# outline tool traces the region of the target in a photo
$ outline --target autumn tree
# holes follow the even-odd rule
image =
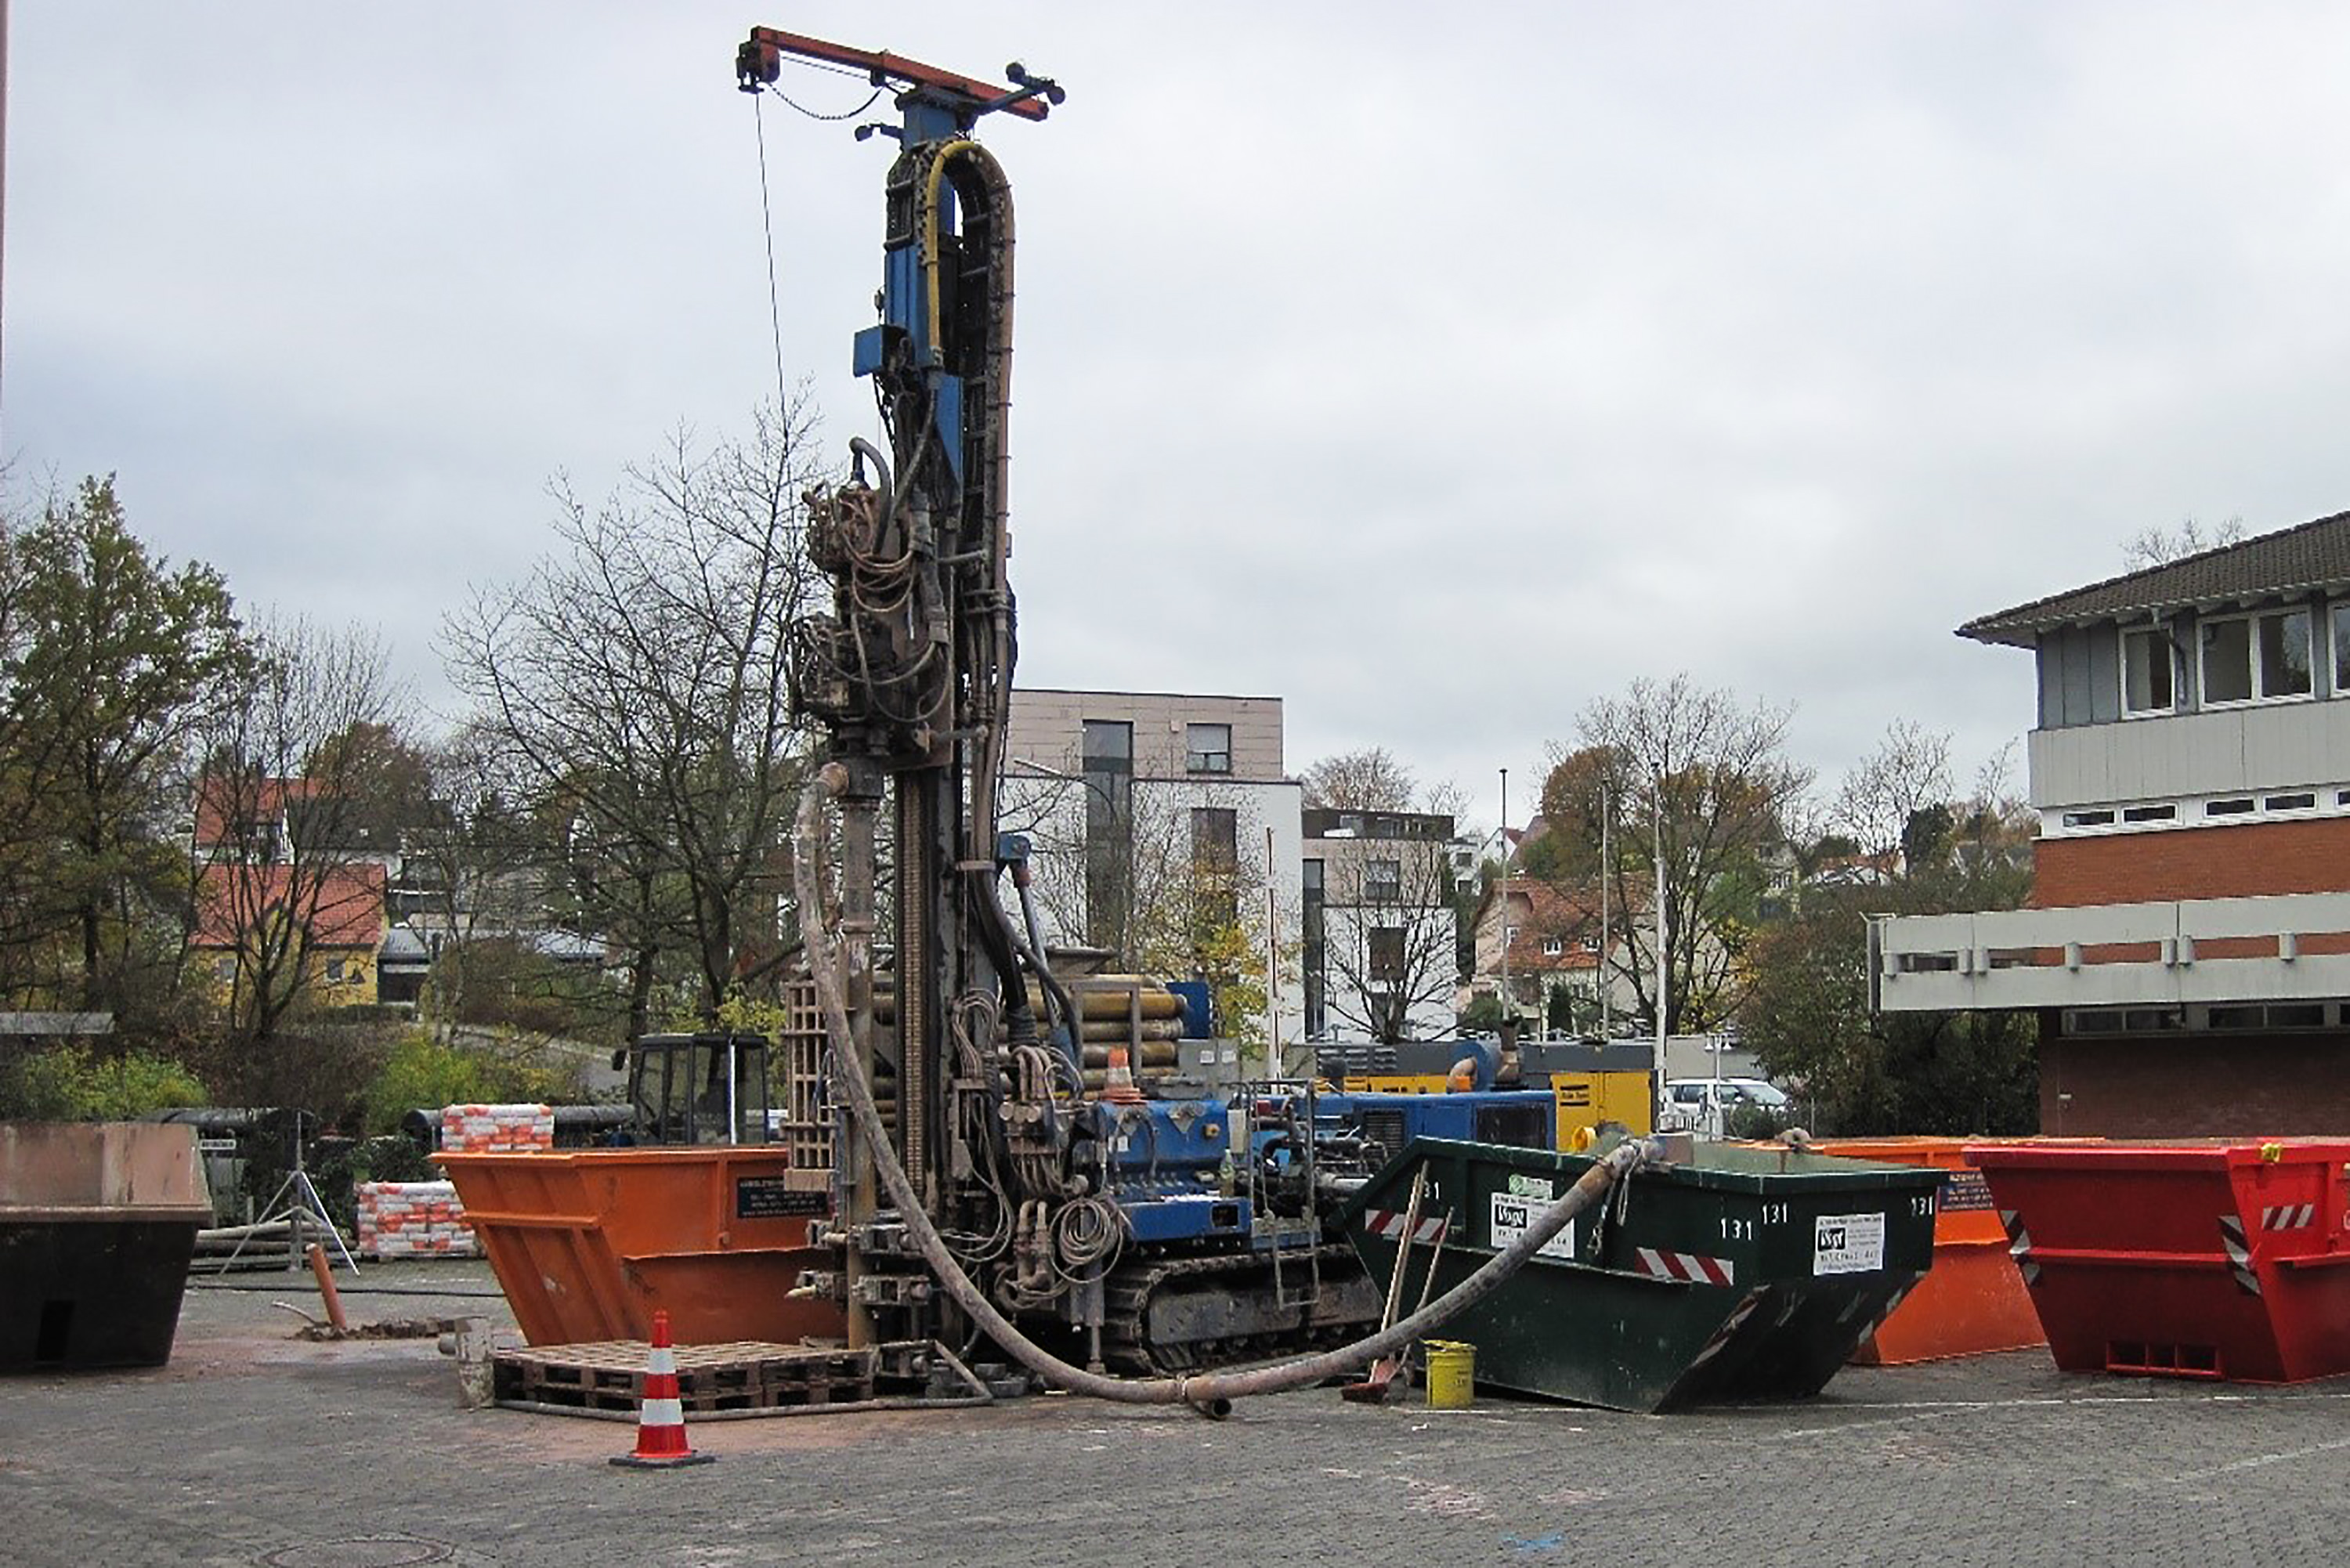
[[[2036,1026],[2030,1013],[1872,1013],[1868,1008],[1867,921],[1871,915],[2016,908],[2029,893],[2032,815],[2006,787],[2003,759],[1986,769],[1969,794],[1951,788],[1948,738],[1904,721],[1846,775],[1833,815],[1839,837],[1858,847],[1871,877],[1805,887],[1792,918],[1764,929],[1753,946],[1751,991],[1741,1014],[1744,1040],[1773,1075],[1801,1084],[1819,1129],[1850,1133],[2017,1133],[2037,1127]]]
[[[1095,946],[1118,969],[1208,983],[1220,1031],[1247,1050],[1265,1044],[1268,943],[1278,939],[1283,979],[1296,982],[1300,951],[1286,937],[1297,917],[1270,863],[1257,796],[1245,786],[1195,783],[1170,787],[1123,774],[1083,772],[1075,757],[1015,763],[1003,784],[1001,828],[1031,841],[1033,896],[1049,943]]]
[[[1544,793],[1545,815],[1559,807],[1550,833],[1568,836],[1561,848],[1607,879],[1612,907],[1622,913],[1622,942],[1602,956],[1653,1029],[1660,1007],[1669,1034],[1720,1026],[1738,1006],[1746,972],[1743,957],[1757,914],[1765,854],[1783,841],[1784,818],[1801,804],[1810,775],[1784,756],[1788,711],[1699,687],[1684,672],[1663,683],[1638,679],[1622,697],[1596,700],[1580,716],[1576,743],[1554,742]],[[1657,907],[1660,864],[1665,937],[1662,992],[1658,987]],[[1603,824],[1609,825],[1607,861],[1597,858]]]
[[[653,461],[629,468],[614,495],[592,508],[557,481],[558,546],[523,583],[484,588],[444,628],[444,656],[453,682],[474,704],[471,721],[507,757],[539,805],[559,815],[550,826],[584,921],[629,953],[632,1034],[647,1029],[658,966],[674,959],[707,1016],[737,987],[771,988],[789,950],[785,837],[813,752],[791,723],[792,622],[819,602],[825,585],[806,556],[801,495],[819,481],[811,420],[796,403],[757,418],[751,438],[703,448],[681,433]]]

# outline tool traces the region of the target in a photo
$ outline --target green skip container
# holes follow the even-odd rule
[[[1492,1295],[1448,1321],[1439,1333],[1474,1345],[1478,1386],[1648,1414],[1714,1401],[1812,1397],[1930,1268],[1941,1172],[1785,1150],[1697,1142],[1690,1160],[1644,1168],[1574,1222]],[[1405,1284],[1415,1300],[1440,1232],[1435,1292],[1448,1292],[1510,1243],[1596,1162],[1591,1156],[1447,1140],[1417,1140],[1352,1197],[1341,1217],[1370,1272],[1383,1281],[1394,1269],[1416,1169],[1429,1173]]]

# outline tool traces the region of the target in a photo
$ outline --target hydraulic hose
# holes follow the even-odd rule
[[[836,762],[818,770],[797,811],[793,873],[802,932],[826,1023],[834,1086],[856,1121],[890,1199],[942,1289],[990,1337],[1030,1372],[1071,1393],[1136,1405],[1187,1404],[1215,1417],[1228,1413],[1232,1400],[1318,1384],[1392,1354],[1489,1295],[1579,1215],[1602,1199],[1618,1179],[1657,1157],[1654,1139],[1628,1140],[1610,1151],[1534,1220],[1524,1233],[1445,1294],[1388,1328],[1339,1348],[1244,1370],[1133,1380],[1093,1373],[1059,1359],[1019,1332],[960,1266],[923,1208],[895,1151],[853,1053],[844,988],[824,928],[824,809],[847,785],[847,772]]]

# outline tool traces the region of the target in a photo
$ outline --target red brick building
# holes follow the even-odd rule
[[[2350,513],[2227,545],[1981,618],[1959,628],[1960,636],[2034,651],[2039,719],[2029,738],[2031,802],[2040,816],[2033,907],[2022,910],[1879,920],[1871,928],[1873,1003],[1882,1011],[2033,1009],[2041,1016],[2043,1130],[2129,1137],[2350,1131]]]

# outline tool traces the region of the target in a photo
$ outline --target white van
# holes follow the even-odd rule
[[[1712,1137],[1723,1137],[1725,1119],[1742,1106],[1758,1106],[1776,1115],[1783,1115],[1792,1104],[1784,1092],[1764,1080],[1749,1076],[1678,1080],[1666,1083],[1660,1109],[1659,1130],[1684,1130]]]

